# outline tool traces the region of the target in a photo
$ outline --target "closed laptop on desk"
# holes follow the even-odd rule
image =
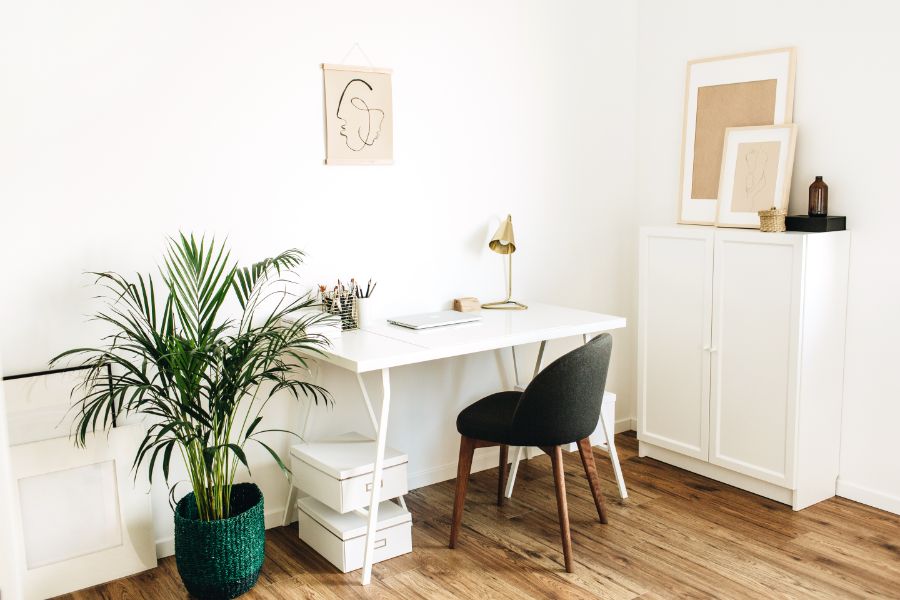
[[[481,314],[466,313],[450,310],[431,313],[422,314],[386,319],[390,323],[396,325],[413,329],[423,329],[448,325],[472,322],[481,320]]]

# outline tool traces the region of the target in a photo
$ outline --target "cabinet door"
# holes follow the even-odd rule
[[[802,271],[805,237],[800,235],[718,230],[716,234],[714,278],[710,425],[711,433],[710,462],[769,482],[792,488],[794,480],[797,392],[797,370]]]
[[[641,228],[639,299],[638,439],[699,459],[708,460],[710,356],[704,349],[710,341],[714,229],[701,227]]]

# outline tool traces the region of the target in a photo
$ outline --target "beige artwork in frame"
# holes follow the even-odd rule
[[[715,226],[751,228],[760,229],[758,211],[773,208],[784,209],[788,207],[797,133],[797,124],[732,128],[726,128],[721,162]]]
[[[393,122],[391,78],[393,70],[382,68],[323,64],[325,93],[326,129],[326,165],[393,165]]]
[[[791,123],[796,65],[796,47],[770,50],[688,62],[687,70],[678,215],[678,223],[714,225],[716,216],[723,141],[726,128],[733,127],[779,125]]]

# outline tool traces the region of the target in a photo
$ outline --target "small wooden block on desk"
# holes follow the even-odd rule
[[[470,312],[479,311],[481,307],[477,298],[465,298],[455,299],[453,307],[454,310],[460,312]]]

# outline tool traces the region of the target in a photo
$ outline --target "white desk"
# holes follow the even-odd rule
[[[317,358],[356,373],[377,438],[373,478],[375,482],[381,480],[390,402],[389,368],[507,347],[512,347],[517,383],[518,371],[515,359],[515,345],[541,342],[534,375],[540,371],[546,341],[566,337],[596,333],[626,327],[625,318],[530,302],[528,310],[481,310],[481,322],[416,331],[381,321],[360,330],[343,333],[326,352],[324,357]],[[362,580],[363,585],[370,583],[380,488],[374,484],[369,507],[367,537]],[[360,374],[381,369],[384,395],[380,415],[376,417]],[[288,525],[296,496],[296,489],[292,484],[283,524]],[[312,405],[310,401],[305,424],[301,428],[305,437]]]

